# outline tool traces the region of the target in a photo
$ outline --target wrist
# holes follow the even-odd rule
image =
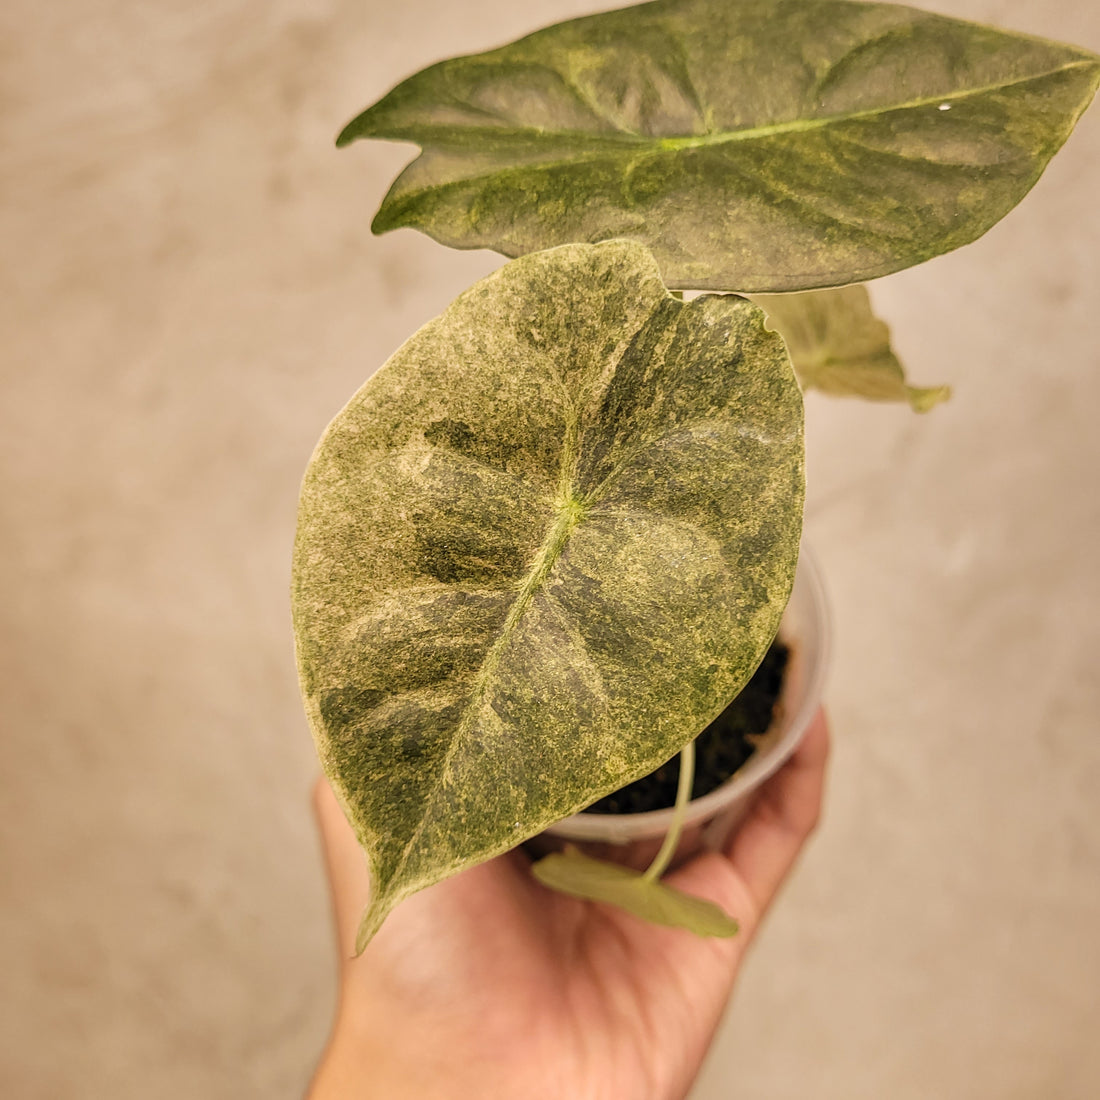
[[[486,1081],[473,1082],[468,1079],[470,1065],[438,1060],[438,1050],[433,1049],[431,1031],[412,1028],[399,1036],[389,1035],[384,1027],[368,1027],[361,1021],[338,1019],[319,1063],[307,1095],[307,1100],[483,1100]],[[413,1049],[409,1040],[415,1043],[419,1037],[420,1045]]]

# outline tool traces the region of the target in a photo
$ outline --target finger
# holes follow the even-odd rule
[[[322,777],[317,780],[313,789],[313,808],[319,831],[327,874],[341,960],[353,957],[358,921],[369,899],[369,876],[366,858],[328,782]]]
[[[814,830],[820,817],[826,767],[829,751],[829,732],[824,712],[819,710],[795,753],[779,771],[764,784],[745,821],[735,833],[727,849],[727,856],[746,885],[760,913],[765,910],[791,869],[806,840]]]

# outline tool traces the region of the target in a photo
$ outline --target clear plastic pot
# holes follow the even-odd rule
[[[703,848],[720,849],[747,812],[760,785],[782,765],[798,746],[821,702],[830,643],[830,615],[818,567],[811,553],[803,544],[790,600],[781,622],[779,636],[791,649],[775,719],[751,757],[723,786],[689,804],[682,836],[673,864],[680,863]],[[573,843],[590,855],[641,869],[651,863],[672,820],[673,809],[634,814],[576,814],[558,823],[526,844],[537,856]]]

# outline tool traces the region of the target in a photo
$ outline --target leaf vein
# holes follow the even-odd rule
[[[949,101],[958,101],[1005,91],[1077,69],[1096,69],[1100,63],[1089,60],[1077,60],[1038,73],[968,89],[946,90],[933,95],[921,96],[902,103],[881,105],[811,118],[800,118],[703,134],[677,137],[654,137],[620,129],[615,133],[593,133],[563,129],[552,131],[536,127],[487,127],[497,138],[548,138],[550,142],[579,139],[586,144],[615,146],[653,144],[662,152],[674,152],[680,149],[753,140],[789,133],[812,131],[847,122],[933,106]],[[480,128],[474,127],[439,127],[408,125],[369,135],[380,139],[409,140],[425,149],[428,145],[447,146],[446,135],[453,133],[462,138]],[[519,169],[542,167],[591,158],[567,156],[521,165]],[[609,151],[601,150],[592,157],[607,156]]]

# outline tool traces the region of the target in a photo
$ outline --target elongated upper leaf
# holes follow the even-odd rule
[[[470,289],[401,348],[329,426],[308,468],[303,487],[294,566],[294,616],[303,693],[324,765],[372,859],[372,901],[363,929],[368,937],[399,898],[511,846],[665,761],[701,730],[742,687],[774,636],[794,575],[803,499],[801,398],[781,339],[765,328],[763,312],[744,299],[710,295],[685,304],[667,294],[650,253],[635,243],[562,247],[515,261]]]
[[[766,311],[770,324],[784,337],[797,376],[804,390],[815,389],[837,396],[857,396],[876,401],[905,401],[917,412],[925,412],[950,397],[950,386],[917,387],[907,384],[904,371],[892,348],[888,326],[874,315],[866,286],[858,286],[775,295],[754,295],[752,300]]]
[[[643,5],[558,24],[493,52],[443,61],[406,80],[347,126],[338,143],[368,137],[415,141],[424,152],[395,182],[372,225],[377,232],[410,225],[451,246],[491,248],[511,256],[565,242],[631,238],[651,246],[669,286],[765,292],[840,285],[896,271],[967,243],[985,232],[1027,193],[1090,101],[1100,79],[1100,59],[1079,50],[893,5],[814,0],[658,0]]]

